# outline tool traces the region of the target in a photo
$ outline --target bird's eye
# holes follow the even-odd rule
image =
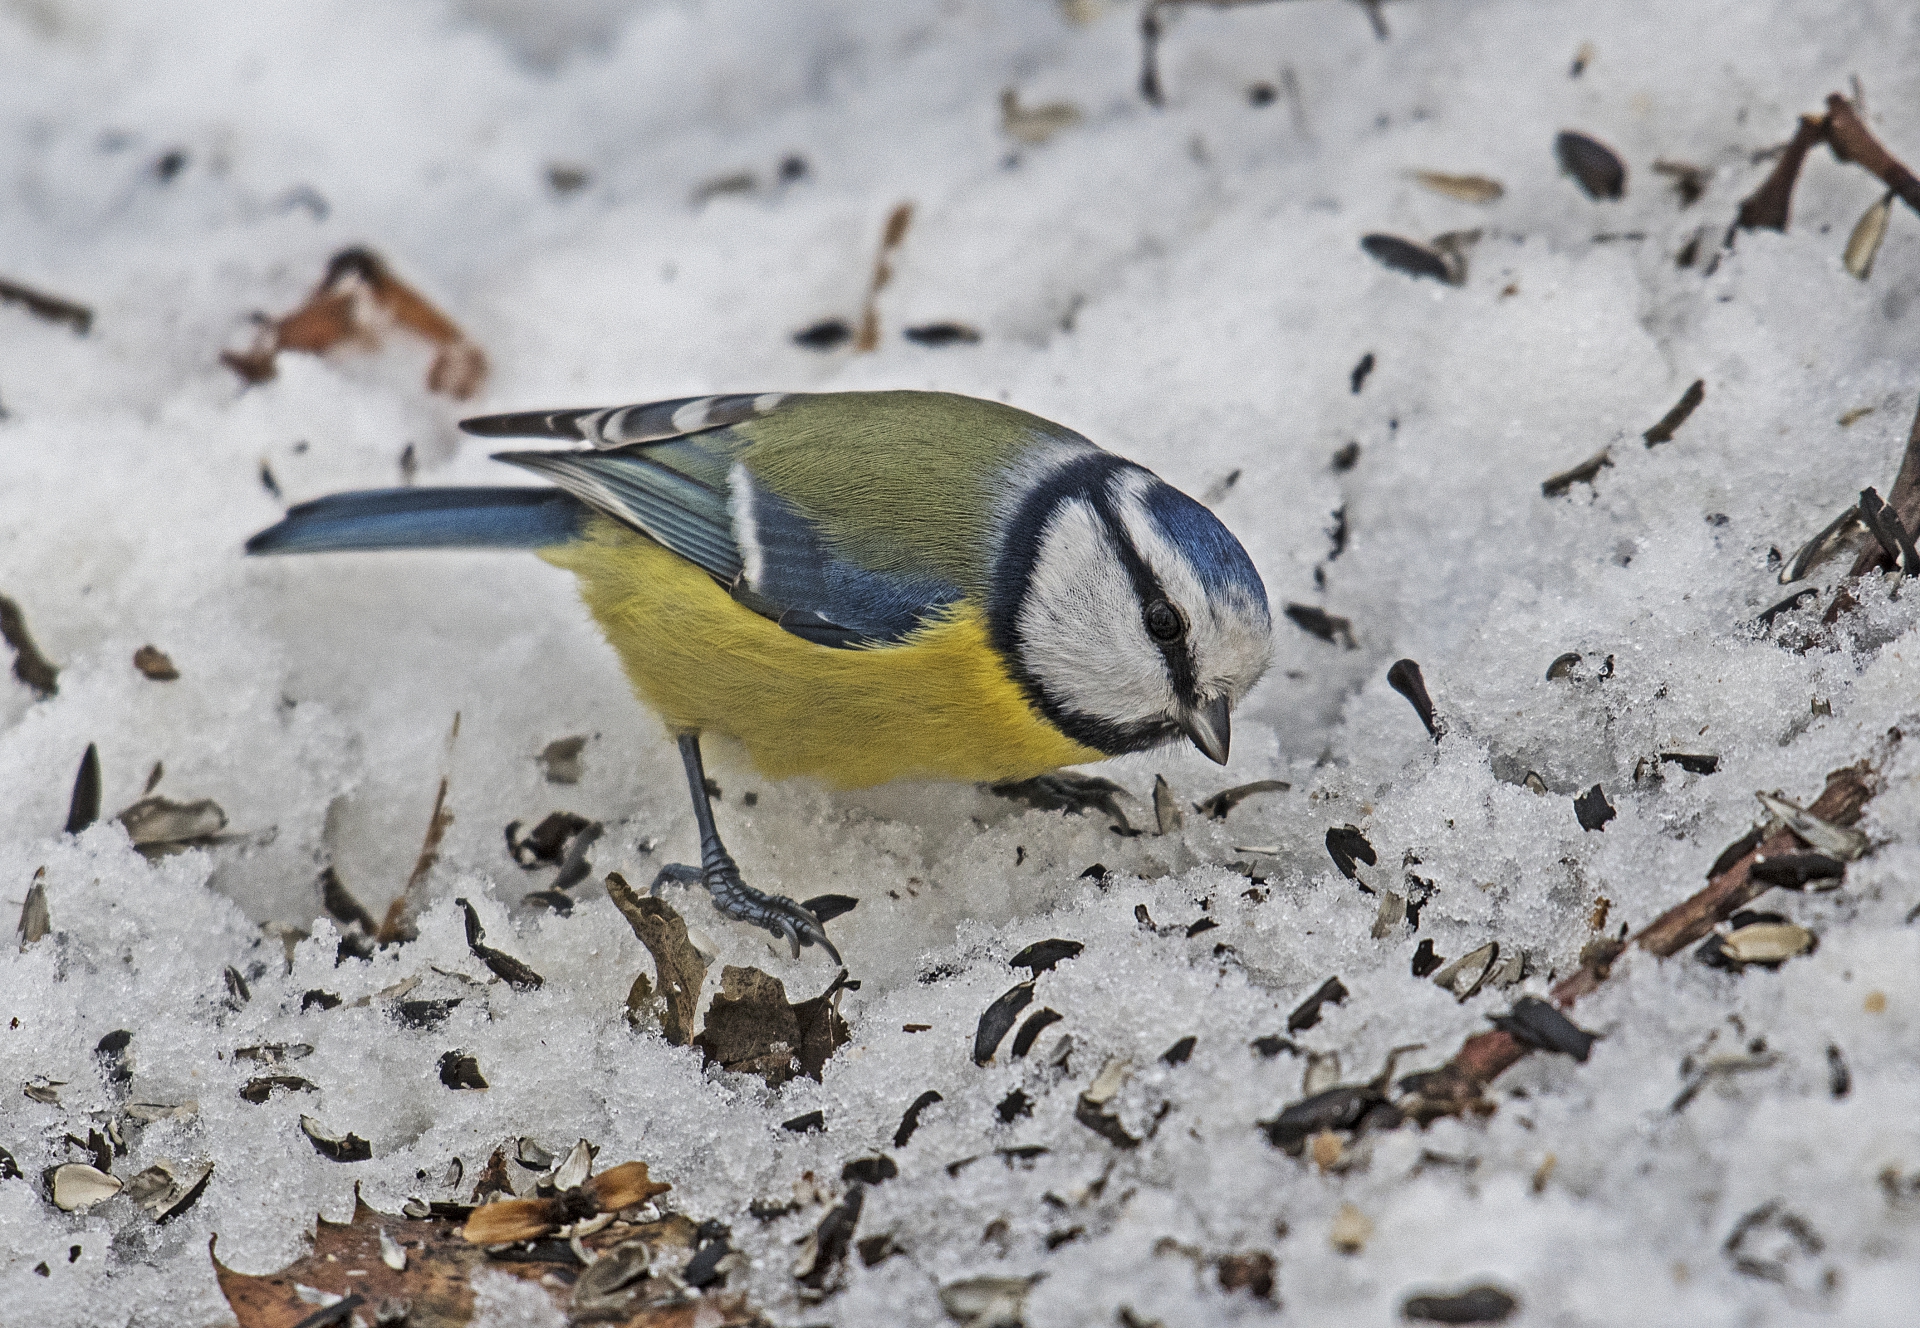
[[[1146,606],[1144,617],[1146,627],[1152,637],[1160,642],[1168,643],[1178,640],[1185,634],[1186,626],[1180,612],[1165,600],[1156,599]]]

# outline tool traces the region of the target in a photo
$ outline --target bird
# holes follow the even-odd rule
[[[1260,679],[1271,658],[1271,617],[1264,585],[1244,547],[1204,505],[1071,429],[1004,403],[940,391],[724,394],[620,406],[492,414],[460,422],[470,436],[569,443],[572,447],[493,454],[550,482],[544,486],[411,487],[338,493],[296,505],[245,544],[250,555],[393,549],[524,549],[569,572],[637,694],[677,741],[700,841],[701,865],[669,865],[653,883],[703,884],[720,913],[841,961],[818,916],[802,903],[748,885],[717,830],[703,766],[702,734],[726,735],[769,777],[813,776],[838,787],[865,787],[903,778],[1008,783],[1186,738],[1217,764],[1229,759],[1231,710]]]

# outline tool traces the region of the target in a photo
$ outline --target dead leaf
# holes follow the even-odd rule
[[[775,1088],[801,1072],[819,1081],[827,1058],[851,1037],[830,1000],[847,974],[843,970],[821,996],[797,1005],[789,1004],[781,981],[757,969],[729,966],[723,969],[721,990],[710,1003],[703,1032],[692,1042],[704,1052],[707,1061],[736,1072],[758,1074]]]
[[[484,353],[443,313],[394,274],[381,257],[366,248],[349,248],[333,256],[319,285],[300,308],[278,320],[264,319],[253,346],[243,352],[224,351],[220,359],[249,383],[269,382],[276,374],[275,356],[284,349],[319,355],[344,345],[376,350],[384,334],[399,327],[429,342],[437,352],[427,375],[428,389],[462,400],[472,396],[483,383],[489,370]]]
[[[670,1045],[685,1046],[693,1039],[694,1020],[707,966],[689,940],[685,921],[669,905],[653,897],[638,897],[619,873],[610,873],[606,882],[608,893],[637,936],[652,954],[656,966],[657,990],[667,1003],[661,1018],[663,1034]],[[628,1013],[632,1014],[633,998],[630,992]]]
[[[377,1213],[356,1198],[354,1217],[346,1224],[318,1221],[310,1254],[275,1273],[256,1277],[232,1271],[213,1258],[214,1270],[239,1328],[297,1328],[301,1325],[371,1323],[382,1305],[406,1306],[405,1328],[460,1328],[471,1321],[476,1306],[470,1278],[482,1268],[512,1276],[545,1292],[561,1316],[573,1308],[574,1284],[552,1275],[556,1265],[535,1260],[493,1260],[484,1248],[461,1238],[459,1221],[445,1217],[410,1218]],[[745,1328],[765,1322],[739,1292],[686,1298],[675,1279],[636,1277],[615,1319],[595,1313],[591,1321],[617,1323],[623,1328]],[[692,1226],[686,1218],[636,1226],[618,1221],[580,1241],[596,1263],[641,1240],[651,1249],[653,1262],[677,1245],[661,1238],[663,1226]]]

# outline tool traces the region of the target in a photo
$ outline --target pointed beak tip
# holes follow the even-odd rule
[[[1228,763],[1231,736],[1229,703],[1224,696],[1188,711],[1182,719],[1181,726],[1195,746],[1212,761],[1223,766]]]

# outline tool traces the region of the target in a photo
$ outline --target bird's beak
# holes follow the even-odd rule
[[[1180,725],[1198,749],[1217,764],[1225,765],[1228,760],[1230,741],[1230,715],[1228,698],[1222,696],[1185,711],[1180,719]]]

